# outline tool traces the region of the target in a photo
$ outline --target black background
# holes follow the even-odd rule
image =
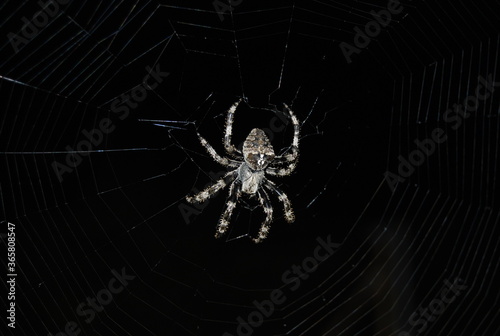
[[[498,293],[498,167],[499,131],[498,92],[456,131],[441,121],[445,110],[474,92],[478,76],[496,75],[500,48],[499,2],[404,1],[404,10],[348,64],[338,45],[343,41],[353,45],[354,27],[364,28],[372,10],[383,10],[387,3],[369,2],[278,1],[273,3],[244,0],[220,20],[211,3],[157,2],[86,2],[61,5],[58,16],[15,54],[7,37],[9,32],[19,32],[23,17],[31,18],[40,7],[34,2],[20,4],[9,0],[1,10],[3,43],[0,63],[1,117],[1,202],[5,220],[16,224],[18,274],[16,335],[55,335],[69,321],[76,321],[84,335],[209,335],[236,334],[238,316],[245,318],[256,309],[251,302],[268,299],[272,289],[281,288],[287,299],[252,334],[257,335],[395,335],[404,330],[413,335],[500,335]],[[296,213],[296,223],[286,224],[281,213],[281,205],[274,197],[275,218],[269,237],[259,246],[250,242],[264,216],[254,200],[242,200],[233,216],[229,235],[217,241],[213,236],[228,190],[211,199],[203,209],[183,217],[184,196],[202,189],[222,168],[210,159],[196,139],[197,130],[222,154],[225,112],[239,96],[247,99],[237,110],[233,133],[234,142],[239,145],[253,127],[268,128],[285,103],[291,106],[302,124],[299,167],[292,176],[274,180],[289,195]],[[404,182],[392,192],[384,178],[385,171],[397,172],[399,155],[406,157],[416,148],[412,140],[429,138],[436,126],[445,129],[449,138]],[[105,116],[117,127],[60,183],[52,170],[54,159],[64,164],[68,145],[74,148],[83,139],[82,130],[94,129]],[[89,325],[76,312],[76,306],[108,285],[113,268],[137,276]],[[112,110],[110,102],[139,84],[156,63],[170,75],[122,121]],[[409,316],[439,296],[445,280],[461,279],[468,288],[421,332],[409,324]],[[319,236],[342,245],[293,291],[282,280],[283,273],[313,254]],[[290,145],[293,131],[290,123],[281,131],[273,133],[272,143],[276,150]],[[139,119],[181,121],[160,127]]]

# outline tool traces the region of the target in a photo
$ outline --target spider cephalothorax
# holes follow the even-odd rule
[[[272,219],[273,210],[269,199],[268,192],[275,194],[284,206],[284,216],[286,221],[293,222],[294,216],[289,199],[274,183],[266,178],[266,174],[279,177],[291,174],[297,165],[300,127],[298,120],[291,110],[285,105],[285,109],[289,112],[294,128],[294,134],[291,147],[282,156],[276,156],[273,148],[264,131],[258,128],[253,128],[244,142],[242,151],[238,150],[231,142],[233,120],[235,111],[241,99],[232,105],[227,114],[224,142],[225,151],[235,159],[219,156],[209,143],[198,134],[201,143],[215,161],[229,168],[234,168],[222,178],[204,190],[193,196],[185,197],[190,202],[203,202],[229,184],[230,188],[225,209],[220,219],[215,236],[219,238],[226,232],[229,226],[229,220],[238,200],[243,193],[252,197],[257,195],[260,204],[264,210],[266,217],[260,228],[258,235],[253,241],[258,243],[267,237]]]

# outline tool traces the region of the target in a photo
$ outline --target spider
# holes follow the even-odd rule
[[[263,130],[258,128],[252,129],[243,144],[242,152],[236,148],[231,141],[234,116],[236,110],[242,99],[238,99],[227,111],[225,130],[223,141],[225,151],[233,158],[221,157],[205,139],[197,132],[198,137],[202,145],[214,161],[228,168],[233,168],[220,179],[194,196],[186,196],[186,200],[191,203],[202,203],[229,184],[229,194],[222,214],[216,229],[215,238],[221,238],[228,230],[231,216],[239,199],[244,194],[251,198],[257,196],[259,203],[265,214],[265,218],[260,227],[257,237],[251,239],[258,244],[267,237],[273,217],[273,209],[271,205],[268,192],[275,194],[284,207],[284,218],[289,223],[294,222],[295,218],[291,203],[287,195],[277,187],[275,183],[268,179],[265,174],[278,177],[290,175],[296,169],[299,153],[299,140],[300,126],[297,118],[285,103],[284,106],[290,115],[294,128],[294,133],[291,147],[282,155],[277,156],[268,138]]]

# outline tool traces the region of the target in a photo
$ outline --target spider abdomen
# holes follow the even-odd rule
[[[274,150],[269,139],[263,130],[258,128],[253,128],[244,142],[243,147],[243,154],[245,162],[254,170],[260,170],[266,168],[273,160],[275,156]]]
[[[249,194],[255,194],[260,187],[264,178],[264,170],[260,170],[256,171],[252,170],[245,162],[240,167],[238,173],[238,178],[241,182],[242,186],[242,192]]]

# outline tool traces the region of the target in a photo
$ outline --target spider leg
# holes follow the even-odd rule
[[[186,196],[186,200],[190,203],[201,203],[205,201],[211,197],[217,192],[222,189],[228,184],[234,181],[238,174],[238,170],[237,169],[227,173],[220,179],[194,196]]]
[[[292,162],[285,167],[271,167],[269,166],[265,169],[266,173],[272,176],[282,177],[283,176],[287,176],[291,174],[295,169],[297,165],[297,160],[293,162]]]
[[[290,223],[294,222],[295,218],[295,217],[291,203],[287,195],[276,186],[275,183],[268,179],[264,179],[263,184],[264,182],[264,186],[277,195],[284,208],[284,214],[285,220],[289,223]]]
[[[271,222],[272,222],[273,210],[267,192],[263,189],[259,189],[257,193],[260,204],[262,207],[266,216],[264,221],[261,225],[260,229],[256,238],[252,238],[253,242],[259,243],[266,238],[269,231]]]
[[[232,125],[234,121],[234,115],[236,110],[242,99],[238,99],[228,110],[227,113],[225,129],[224,141],[223,141],[226,152],[230,155],[234,157],[241,157],[242,155],[241,151],[235,147],[232,143]]]
[[[229,159],[225,157],[221,157],[209,143],[198,133],[197,134],[201,143],[204,148],[205,148],[207,152],[212,158],[214,160],[218,163],[224,166],[232,168],[238,168],[241,163],[234,160]]]
[[[234,209],[235,209],[238,199],[241,194],[241,183],[237,183],[237,181],[233,181],[230,187],[229,192],[224,210],[216,229],[215,238],[219,238],[226,233],[230,223],[230,219]]]
[[[285,104],[284,105],[285,109],[289,112],[292,122],[294,129],[294,133],[291,148],[284,153],[284,154],[280,156],[276,156],[274,159],[275,164],[291,163],[295,163],[296,167],[296,162],[298,158],[299,152],[299,148],[300,126],[299,121],[291,109]]]

